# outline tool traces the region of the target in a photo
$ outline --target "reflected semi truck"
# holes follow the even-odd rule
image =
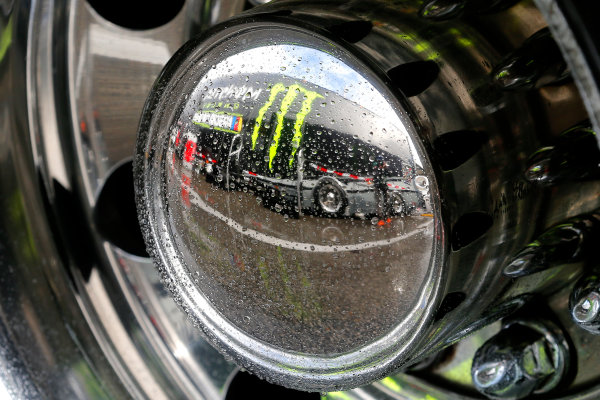
[[[183,113],[186,117],[174,131],[173,145],[184,165],[196,174],[200,173],[231,188],[251,188],[268,202],[295,209],[299,213],[307,212],[331,217],[348,216],[385,216],[428,212],[426,202],[428,188],[426,176],[419,176],[420,185],[415,184],[416,173],[411,150],[393,125],[381,128],[381,117],[336,93],[291,80],[285,83],[265,84],[263,89],[256,89],[244,84],[226,86],[205,94],[197,109]],[[327,108],[335,103],[336,115],[332,115]]]

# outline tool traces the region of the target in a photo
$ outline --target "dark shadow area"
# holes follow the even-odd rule
[[[442,301],[434,317],[434,321],[438,321],[444,317],[447,314],[452,311],[462,303],[466,299],[466,294],[462,292],[451,292],[446,295]]]
[[[101,16],[107,20],[122,27],[137,30],[143,30],[155,28],[163,25],[169,22],[177,15],[184,5],[184,0],[177,0],[165,1],[151,0],[147,1],[135,0],[129,1],[125,3],[115,0],[87,0],[91,7]]]
[[[268,382],[246,372],[238,372],[229,386],[225,400],[231,400],[246,399],[257,395],[264,399],[271,399],[302,400],[316,400],[320,399],[320,393],[311,393],[290,389]]]
[[[131,254],[143,257],[149,257],[147,253],[146,248],[138,221],[135,200],[133,179],[132,162],[127,162],[116,169],[108,178],[98,198],[93,217],[99,233],[108,241]]]
[[[493,223],[492,217],[486,213],[480,212],[472,212],[461,216],[452,229],[451,239],[452,249],[455,251],[460,249],[468,245],[483,235],[489,230]]]
[[[362,20],[357,20],[355,21],[351,21],[345,22],[331,26],[327,29],[339,37],[350,43],[357,43],[368,35],[371,31],[373,26],[371,22]]]
[[[467,161],[479,151],[483,145],[488,140],[486,134],[482,132],[469,130],[463,130],[445,133],[435,139],[433,144],[436,156],[440,165],[444,171],[448,171],[453,170]]]
[[[392,81],[393,84],[407,97],[415,96],[425,91],[438,77],[440,70],[437,64],[433,61],[416,61],[397,66],[388,71],[387,74]]]

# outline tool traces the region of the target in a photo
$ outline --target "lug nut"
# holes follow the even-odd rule
[[[466,0],[431,0],[423,4],[419,12],[420,16],[427,19],[436,20],[440,21],[455,18],[461,15],[467,2]]]
[[[595,132],[591,129],[591,125],[587,122],[568,130],[562,134],[554,146],[541,148],[529,158],[529,166],[525,172],[525,178],[529,181],[540,185],[549,186],[566,182],[591,180],[600,178],[600,150],[597,145]]]
[[[599,323],[600,321],[599,314],[600,316],[600,295],[596,292],[592,292],[577,302],[574,307],[572,314],[575,321],[580,324],[594,322]]]
[[[514,278],[529,275],[562,264],[577,262],[582,260],[587,252],[587,247],[596,241],[600,228],[600,214],[574,217],[561,224],[555,226],[546,231],[534,241],[521,250],[505,268],[503,272],[505,276]]]
[[[536,88],[565,79],[568,75],[568,70],[559,48],[552,36],[548,28],[544,28],[533,35],[523,43],[523,45],[508,56],[492,71],[492,78],[500,87],[507,90],[530,89]]]
[[[507,322],[498,334],[488,340],[475,354],[471,371],[473,382],[478,391],[491,398],[514,399],[524,398],[534,393],[544,393],[556,388],[566,375],[569,358],[568,346],[564,337],[556,325],[549,321],[535,320],[515,320]]]
[[[570,310],[573,321],[582,328],[594,334],[600,334],[600,277],[598,273],[599,268],[597,266],[593,273],[583,277],[575,286],[570,298]]]

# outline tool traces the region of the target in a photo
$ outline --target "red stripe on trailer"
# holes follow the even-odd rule
[[[369,184],[374,179],[370,178],[362,178],[356,175],[332,170],[329,170],[326,168],[310,162],[310,166],[319,171],[327,173],[331,173],[341,177],[349,177],[356,180],[363,180]]]

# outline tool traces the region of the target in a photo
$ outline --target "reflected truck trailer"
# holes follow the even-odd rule
[[[400,129],[390,124],[382,125],[382,116],[357,104],[340,93],[314,86],[300,80],[289,79],[282,81],[281,75],[264,74],[261,80],[252,84],[244,81],[231,83],[231,79],[198,95],[197,108],[186,110],[174,131],[173,144],[185,168],[229,189],[252,191],[264,200],[263,204],[273,206],[278,211],[291,209],[300,214],[307,213],[330,217],[352,216],[357,217],[375,216],[386,217],[398,215],[427,213],[428,182],[426,176],[419,177],[409,142],[396,132]]]

